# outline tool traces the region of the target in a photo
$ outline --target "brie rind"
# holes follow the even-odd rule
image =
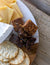
[[[13,26],[11,25],[0,22],[0,44],[7,38],[12,31],[13,30]]]

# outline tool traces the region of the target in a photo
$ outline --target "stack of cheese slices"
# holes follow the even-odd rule
[[[7,23],[9,24],[11,20],[12,21],[18,18],[22,18],[23,16],[16,2],[16,0],[0,0],[0,22]]]
[[[22,51],[24,50],[22,50],[12,43],[8,41],[4,41],[0,46],[0,65],[30,65],[30,60],[27,54]]]

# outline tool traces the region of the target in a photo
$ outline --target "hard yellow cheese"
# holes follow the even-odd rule
[[[0,0],[0,6],[2,7],[6,6],[14,10],[11,21],[12,21],[18,18],[23,18],[23,16],[17,4],[16,5],[16,0]],[[11,15],[12,14],[10,10],[10,12],[9,19]]]
[[[16,0],[2,0],[3,2],[9,4],[16,3]]]
[[[16,5],[16,0],[11,0],[13,1],[9,0],[2,0],[3,2],[1,3],[3,3],[10,8],[12,8],[14,11],[13,15],[12,20],[14,20],[18,18],[23,18],[23,16],[17,4]]]
[[[14,11],[6,6],[2,7],[0,7],[0,22],[6,23],[10,23],[10,22],[13,12]]]
[[[0,0],[0,7],[1,7],[5,6],[5,2],[4,4],[2,0]]]
[[[14,9],[14,13],[12,19],[13,20],[17,19],[18,18],[23,18],[23,16],[17,4],[16,3],[12,3],[14,4],[11,4],[11,8]]]

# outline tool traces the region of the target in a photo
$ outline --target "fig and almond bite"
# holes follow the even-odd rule
[[[22,19],[20,18],[13,20],[12,23],[13,25],[14,23],[17,24],[15,23],[22,24],[23,26],[24,23]]]
[[[31,47],[35,45],[34,44],[36,40],[37,39],[29,36],[25,37],[20,37],[19,35],[17,36],[16,34],[12,34],[9,40],[11,42],[15,44],[20,48],[26,47],[25,48],[29,51],[33,48]]]
[[[12,25],[13,25],[16,32],[18,32],[19,29],[23,27],[22,26],[24,23],[22,19],[20,18],[17,19],[12,21]]]
[[[30,36],[34,35],[38,28],[31,20],[30,20],[26,21],[27,22],[23,25],[24,31],[25,31],[30,35],[32,35]]]
[[[15,44],[20,48],[23,47],[24,43],[23,45],[23,41],[19,38],[20,37],[15,34],[12,34],[9,40],[11,42]]]
[[[24,24],[22,20],[23,19],[17,19],[13,21],[12,22],[12,23],[14,27],[14,28],[18,35],[14,34],[12,34],[11,38],[10,36],[10,41],[15,44],[19,47],[21,48],[25,47],[28,51],[32,50],[32,46],[33,47],[36,40],[37,39],[31,36],[34,35],[37,30],[38,27],[30,20],[29,20]]]

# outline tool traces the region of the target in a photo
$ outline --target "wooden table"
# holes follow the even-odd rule
[[[35,60],[32,65],[50,65],[50,16],[46,14],[42,11],[37,8],[33,5],[30,4],[23,0],[22,0],[28,7],[31,11],[35,18],[39,28],[40,40],[39,47],[37,52],[37,56]],[[50,0],[42,0],[45,2],[50,6]],[[37,1],[38,1],[39,0],[37,0]],[[47,8],[46,7],[46,9],[47,9]]]

